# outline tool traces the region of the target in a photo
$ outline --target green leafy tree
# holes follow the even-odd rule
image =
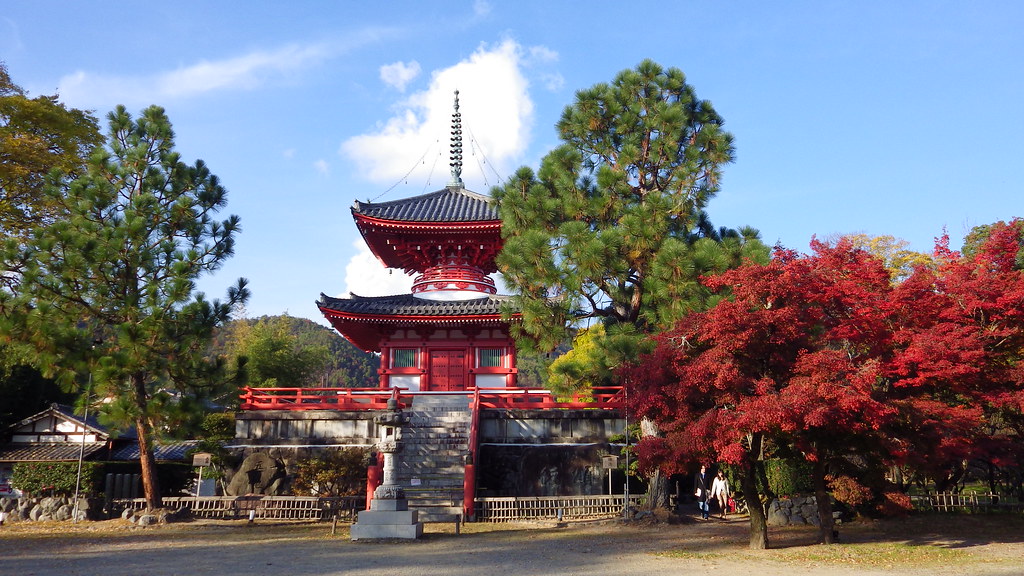
[[[911,276],[916,268],[920,266],[935,268],[938,264],[934,256],[927,254],[910,250],[908,241],[888,235],[876,236],[869,236],[865,234],[854,234],[840,237],[836,243],[844,238],[849,240],[855,248],[862,249],[881,259],[884,263],[894,282],[902,282]]]
[[[303,346],[291,328],[291,319],[285,315],[260,319],[253,323],[235,323],[233,353],[245,359],[246,380],[251,386],[270,387],[303,387],[311,385],[324,370],[328,362],[328,348],[323,345]]]
[[[148,506],[155,509],[161,502],[152,447],[156,435],[174,425],[167,417],[177,399],[192,399],[219,369],[204,360],[213,329],[228,318],[232,309],[248,299],[244,278],[228,291],[226,301],[210,300],[195,291],[195,280],[218,269],[233,252],[235,235],[239,229],[237,216],[219,222],[214,217],[227,204],[226,190],[201,160],[188,166],[174,150],[174,133],[164,110],[155,106],[145,109],[136,120],[121,106],[109,114],[108,146],[91,155],[86,173],[72,182],[66,193],[57,186],[47,186],[47,194],[66,208],[67,217],[35,230],[30,240],[23,244],[7,241],[1,255],[6,269],[17,261],[26,263],[18,290],[0,293],[3,332],[33,346],[35,364],[67,386],[82,385],[81,373],[94,372],[93,390],[111,417],[133,428],[138,440],[143,485]]]
[[[613,380],[613,372],[603,363],[607,360],[599,344],[605,335],[604,324],[597,324],[589,328],[579,331],[570,350],[557,358],[550,365],[548,382],[555,393],[565,396],[591,389],[597,386],[606,385]]]
[[[1008,228],[1013,228],[1020,239],[1017,243],[1020,247],[1017,253],[1015,263],[1018,270],[1024,269],[1024,219],[1014,218],[1010,222],[1000,221],[992,224],[980,225],[973,228],[964,239],[962,251],[965,257],[972,258],[979,253],[984,245],[993,234]]]
[[[62,390],[58,384],[51,379],[45,378],[39,370],[29,364],[25,354],[19,350],[20,346],[13,343],[0,344],[0,396],[3,400],[0,404],[0,442],[4,442],[10,426],[26,418],[44,410],[52,403],[72,404],[75,399],[75,395]]]
[[[5,237],[25,238],[33,227],[53,222],[64,211],[59,198],[42,193],[48,179],[65,185],[83,172],[86,159],[94,148],[103,141],[96,118],[87,111],[68,108],[59,102],[56,96],[29,97],[10,77],[6,66],[0,62],[0,233]]]
[[[269,334],[276,330],[277,334],[270,338],[280,344],[277,349],[285,359],[291,356],[310,360],[310,371],[297,380],[291,376],[280,380],[280,375],[271,377],[279,378],[278,384],[282,386],[361,387],[377,387],[378,381],[379,357],[358,349],[332,329],[318,324],[309,319],[285,316],[267,316],[256,319],[240,319],[231,321],[218,330],[210,353],[212,357],[219,357],[226,361],[241,362],[240,372],[250,385],[265,386],[266,378],[260,377],[263,372],[270,373],[277,370],[269,366],[265,370],[259,369],[260,360],[256,361],[257,373],[253,374],[249,365],[253,351],[249,345],[257,333],[263,332]],[[266,326],[257,329],[261,323]],[[322,362],[318,358],[325,356]],[[293,358],[287,363],[294,363]]]

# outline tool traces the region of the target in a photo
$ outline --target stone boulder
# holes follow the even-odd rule
[[[226,488],[227,495],[234,496],[240,496],[250,494],[273,495],[282,495],[286,489],[287,483],[286,467],[283,461],[276,459],[263,452],[258,452],[250,455],[244,460]]]

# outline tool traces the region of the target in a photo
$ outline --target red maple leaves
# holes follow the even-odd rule
[[[918,268],[910,278],[896,284],[879,259],[843,240],[831,245],[815,241],[809,256],[778,248],[769,264],[744,266],[704,280],[723,297],[714,308],[688,316],[671,330],[658,336],[655,350],[624,371],[632,409],[657,421],[666,436],[648,451],[641,447],[641,459],[670,471],[699,458],[738,463],[746,456],[752,433],[799,450],[808,460],[833,462],[859,452],[892,464],[909,464],[936,476],[951,462],[992,447],[993,421],[997,416],[1003,427],[1024,421],[1024,277],[1018,261],[1024,227],[1016,222],[992,228],[989,238],[972,257],[962,257],[940,242],[936,249],[937,268]]]

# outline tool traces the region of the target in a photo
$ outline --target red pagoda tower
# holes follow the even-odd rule
[[[333,327],[357,347],[381,354],[380,388],[401,388],[413,391],[463,391],[481,388],[510,388],[516,385],[515,347],[501,309],[509,297],[496,295],[495,282],[488,275],[496,272],[495,258],[502,248],[501,221],[491,198],[465,189],[461,176],[462,160],[461,118],[456,90],[451,139],[451,179],[444,189],[415,197],[383,203],[355,203],[351,210],[357,227],[374,255],[387,267],[416,275],[411,294],[390,296],[334,298],[322,294],[317,307]]]

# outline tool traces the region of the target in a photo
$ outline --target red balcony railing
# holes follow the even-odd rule
[[[394,389],[364,388],[262,388],[244,387],[241,396],[241,410],[381,410],[386,408],[387,400],[394,395]],[[608,387],[560,398],[548,390],[511,388],[484,388],[462,392],[449,392],[445,394],[460,394],[477,397],[478,407],[482,409],[620,409],[623,405],[623,395],[621,387]],[[414,395],[435,393],[400,390],[398,396],[399,404],[404,407],[409,406]]]

